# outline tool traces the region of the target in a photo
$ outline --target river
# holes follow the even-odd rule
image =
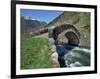
[[[84,48],[76,46],[69,45],[65,44],[58,44],[60,45],[56,45],[56,49],[58,54],[58,60],[61,68],[62,67],[77,67],[86,66],[90,66],[90,49],[88,48]]]

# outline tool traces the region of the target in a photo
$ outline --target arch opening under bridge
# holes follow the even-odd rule
[[[68,24],[64,24],[59,26],[54,28],[53,31],[52,35],[55,41],[55,44],[64,43],[66,43],[72,45],[78,46],[80,42],[80,34],[76,28],[72,25]]]

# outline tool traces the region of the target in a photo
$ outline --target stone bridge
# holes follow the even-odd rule
[[[48,36],[50,36],[51,39],[51,37],[54,38],[55,42],[55,44],[66,43],[72,45],[77,45],[78,47],[80,40],[80,34],[76,28],[72,25],[68,24],[61,24],[63,25],[56,26],[56,27],[52,29],[52,33]]]
[[[76,44],[77,46],[78,42],[79,42],[79,46],[86,47],[86,48],[90,48],[90,42],[91,44],[90,39],[91,38],[90,31],[91,33],[90,29],[91,31],[90,26],[91,26],[90,21],[91,23],[90,18],[90,13],[88,12],[73,12],[67,11],[63,13],[56,18],[47,25],[47,27],[56,26],[57,28],[56,29],[64,29],[62,27],[60,28],[60,26],[64,25],[62,24],[68,24],[64,26],[66,27],[64,28],[68,29],[67,28],[71,30],[66,30],[64,33],[64,30],[62,31],[58,30],[63,33],[60,33],[58,32],[57,36],[55,31],[54,34],[56,37],[53,37],[56,39],[61,41],[65,41],[66,38],[64,37],[60,37],[65,35],[65,33],[68,33],[66,34],[68,39],[73,40],[73,41],[68,41],[70,42],[69,43],[73,44],[74,41],[75,46]],[[79,39],[79,41],[78,40],[76,41],[75,39]],[[66,31],[71,31],[69,32]],[[69,25],[70,24],[72,25]]]

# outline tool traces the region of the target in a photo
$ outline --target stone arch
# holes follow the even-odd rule
[[[68,24],[65,24],[61,25],[53,29],[53,37],[55,41],[56,44],[61,43],[65,43],[73,45],[77,45],[78,47],[79,43],[80,33],[78,31],[73,25]]]

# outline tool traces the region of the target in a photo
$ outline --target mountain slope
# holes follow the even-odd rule
[[[38,30],[44,27],[47,23],[42,21],[35,20],[29,19],[25,19],[25,17],[23,16],[21,16],[21,33],[24,34],[28,34],[30,32],[35,32],[33,31]]]

